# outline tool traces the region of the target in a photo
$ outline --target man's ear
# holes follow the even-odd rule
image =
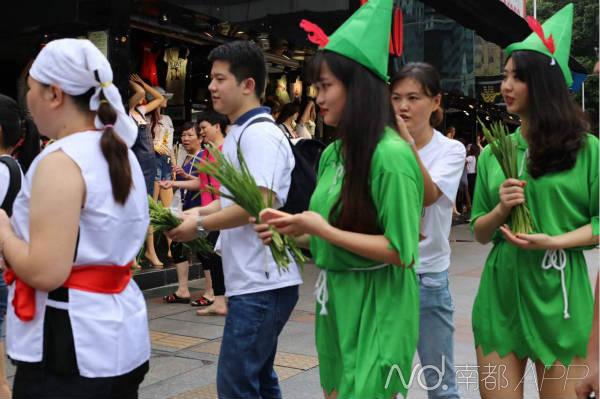
[[[243,93],[246,95],[250,95],[254,94],[255,90],[256,84],[255,80],[252,78],[247,78],[242,82],[243,88]]]

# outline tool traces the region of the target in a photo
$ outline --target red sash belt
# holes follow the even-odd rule
[[[110,265],[95,265],[77,266],[73,267],[69,276],[62,287],[77,289],[83,291],[96,293],[113,294],[122,292],[127,286],[131,278],[131,267],[132,261],[126,265],[122,266]],[[18,278],[12,269],[8,268],[4,270],[4,276],[5,282],[9,285],[15,282],[14,297],[12,303],[14,309],[17,316],[20,320],[25,322],[33,320],[35,313],[35,290]]]

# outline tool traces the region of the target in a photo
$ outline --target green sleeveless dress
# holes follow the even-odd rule
[[[423,183],[419,168],[411,149],[393,130],[387,129],[373,156],[370,173],[371,193],[376,209],[380,228],[403,262],[404,266],[382,265],[375,261],[358,256],[317,237],[311,237],[311,250],[317,267],[321,269],[317,292],[316,323],[316,343],[320,365],[320,377],[322,386],[327,393],[337,390],[339,399],[388,399],[397,393],[406,394],[419,333],[419,291],[414,265],[418,264],[418,239],[423,196]],[[344,168],[339,151],[340,142],[330,145],[323,153],[319,169],[317,186],[310,202],[310,208],[327,218],[340,193],[344,172]]]
[[[550,366],[557,360],[567,367],[575,357],[585,358],[593,315],[593,296],[583,250],[591,248],[572,248],[562,251],[522,250],[504,240],[498,230],[493,237],[493,247],[486,261],[472,313],[472,321],[476,347],[480,345],[485,355],[496,351],[501,357],[513,352],[518,358],[529,358]],[[521,179],[527,181],[525,188],[527,205],[531,212],[536,232],[540,232],[553,236],[565,233],[591,223],[594,234],[598,235],[598,138],[587,134],[586,142],[578,154],[575,166],[569,170],[545,175],[537,179],[530,177],[522,163],[526,160],[527,143],[518,130],[510,138],[518,143],[518,168],[522,170]],[[488,145],[479,157],[471,224],[473,226],[479,217],[488,213],[499,203],[499,187],[505,178]]]

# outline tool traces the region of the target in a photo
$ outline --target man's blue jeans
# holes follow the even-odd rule
[[[217,387],[219,399],[278,399],[282,397],[277,376],[273,368],[277,347],[278,337],[298,300],[298,285],[273,290],[229,297],[228,309],[221,347],[217,372]]]
[[[453,317],[454,307],[448,284],[448,270],[437,273],[424,273],[418,275],[420,283],[420,334],[418,346],[418,352],[427,385],[429,399],[436,399],[447,398],[458,399],[459,395],[456,382],[453,353],[453,334],[454,330]]]

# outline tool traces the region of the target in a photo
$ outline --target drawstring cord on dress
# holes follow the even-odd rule
[[[569,305],[568,300],[568,293],[565,280],[565,271],[567,260],[566,252],[562,249],[553,250],[549,249],[545,251],[541,266],[543,270],[548,270],[552,269],[560,271],[562,295],[563,294],[563,319],[569,319],[570,315],[568,309]],[[524,154],[523,160],[520,167],[518,176],[520,178],[522,174],[529,155],[529,149],[527,149]]]

